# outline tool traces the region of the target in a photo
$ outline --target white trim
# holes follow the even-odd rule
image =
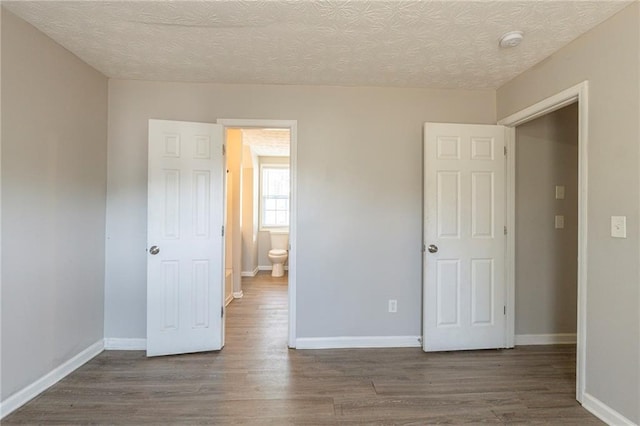
[[[589,83],[585,81],[581,83],[560,92],[526,108],[502,119],[497,124],[509,127],[516,127],[569,105],[579,100],[581,95],[585,94]]]
[[[257,270],[258,269],[260,271],[272,271],[273,269],[273,265],[270,265],[266,266],[258,266]],[[288,264],[285,264],[284,266],[284,270],[289,270],[289,268]]]
[[[323,349],[346,348],[389,348],[412,347],[421,347],[421,340],[420,336],[354,336],[352,337],[330,337],[308,338],[298,338],[296,341],[296,349]]]
[[[224,128],[247,128],[251,127],[274,128],[290,128],[290,180],[291,184],[290,205],[289,244],[290,245],[288,263],[289,267],[288,282],[288,311],[289,315],[288,324],[288,345],[291,349],[296,347],[296,287],[297,235],[297,125],[297,120],[272,120],[250,119],[218,119],[217,123],[223,125]]]
[[[259,270],[259,268],[257,267],[252,271],[241,271],[241,277],[255,277],[257,274]]]
[[[225,307],[229,305],[234,299],[233,293],[232,293],[225,297],[224,305]]]
[[[147,346],[146,338],[104,338],[104,350],[146,350]]]
[[[101,339],[85,349],[70,359],[35,381],[21,390],[12,395],[0,403],[0,419],[5,417],[31,400],[49,388],[74,371],[99,354],[104,350],[104,341]]]
[[[585,392],[583,395],[582,407],[590,412],[601,420],[610,425],[623,426],[638,426],[630,420],[590,394]]]
[[[588,98],[588,80],[576,85],[507,117],[497,123],[512,128],[554,111],[577,101],[579,118],[578,129],[579,170],[578,187],[578,280],[576,372],[576,399],[581,403],[585,392],[586,362],[586,336],[587,324],[586,319],[587,297],[587,247],[588,225],[587,217],[588,195]],[[513,241],[509,240],[507,250],[508,274],[507,289],[507,296],[511,299],[515,291],[515,282],[513,272],[515,268],[515,258]],[[507,191],[507,198],[508,217],[515,218],[515,193]],[[515,323],[515,312],[510,307],[507,311],[507,320],[512,328]],[[512,158],[508,163],[509,170],[507,175],[510,179],[515,177],[515,162]],[[515,155],[515,147],[508,152],[508,157]],[[515,135],[515,130],[511,128],[512,136]],[[515,179],[511,184],[515,184]]]
[[[1,167],[2,161],[1,162],[2,152],[2,133],[1,129],[2,125],[2,121],[1,102],[0,103],[0,225],[2,222],[2,181],[1,177],[2,175]],[[2,226],[0,226],[0,300],[2,300],[2,241]],[[3,405],[0,399],[0,420],[3,416]],[[1,28],[2,16],[2,7],[0,7],[0,26]],[[2,330],[2,319],[1,321],[2,315],[0,315],[0,330]],[[1,34],[2,32],[0,28],[0,47],[1,45]],[[0,56],[0,70],[2,69],[1,64],[1,53]],[[0,350],[2,345],[1,338],[0,340]],[[1,391],[2,385],[0,380],[0,389]],[[102,317],[104,324],[104,314]],[[2,99],[1,94],[0,99]],[[1,82],[1,75],[0,80]],[[0,371],[1,373],[1,366]],[[0,86],[1,89],[1,83]]]
[[[516,156],[516,132],[515,127],[505,127],[505,141],[507,149],[506,164],[506,221],[507,231],[505,261],[505,299],[506,307],[505,330],[505,348],[513,348],[515,344],[515,276],[515,201],[516,176],[515,174]]]
[[[558,333],[556,334],[523,334],[515,335],[515,346],[524,345],[543,345],[566,344],[576,344],[576,333]]]
[[[238,299],[243,297],[243,292],[242,290],[238,292],[233,292],[233,297],[234,299]]]

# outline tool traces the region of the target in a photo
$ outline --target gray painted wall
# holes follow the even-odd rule
[[[2,340],[1,357],[1,399],[5,399],[103,338],[106,175],[107,109],[107,79],[102,75],[31,26],[4,9],[2,19],[2,294],[1,307]]]
[[[578,152],[578,116],[577,103],[517,127],[516,132],[516,281],[515,334],[543,334],[576,333],[577,283],[577,256],[578,206],[577,202]],[[555,185],[564,185],[566,198],[559,200],[555,198]],[[564,229],[555,229],[554,215],[563,215],[565,220]]]
[[[268,253],[271,248],[271,237],[269,231],[259,231],[257,243],[258,247],[258,264],[259,268],[268,268],[272,266],[271,262],[270,262],[268,257]]]
[[[586,362],[586,392],[636,423],[640,423],[640,243],[638,221],[640,217],[640,124],[640,3],[636,2],[497,90],[497,117],[502,118],[585,80],[589,80],[588,227],[587,309]],[[615,215],[627,215],[627,239],[615,239],[610,236],[610,218]]]
[[[419,335],[421,331],[422,128],[424,121],[495,123],[495,91],[471,91],[410,89],[196,84],[109,80],[109,152],[108,177],[105,333],[107,337],[144,338],[146,301],[146,223],[147,123],[148,118],[212,122],[219,118],[290,119],[298,121],[298,160],[297,327],[298,337]],[[389,298],[398,299],[398,314],[387,314],[387,302]]]

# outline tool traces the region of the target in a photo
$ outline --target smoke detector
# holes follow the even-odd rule
[[[502,48],[510,48],[518,46],[522,42],[523,38],[523,33],[520,31],[513,31],[505,33],[500,39],[498,44]]]

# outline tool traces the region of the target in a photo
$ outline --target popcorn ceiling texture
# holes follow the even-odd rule
[[[242,143],[250,147],[254,154],[259,156],[278,157],[288,157],[290,152],[289,150],[290,138],[291,137],[289,129],[242,129]]]
[[[497,88],[624,7],[630,2],[607,1],[308,1],[292,1],[128,2],[76,1],[2,2],[5,7],[35,26],[108,77],[129,79],[255,84],[291,84],[489,89]],[[518,49],[499,50],[498,43],[501,34],[513,30],[523,30],[526,39]]]
[[[285,157],[290,155],[290,131],[287,129],[242,129],[242,134],[243,144],[248,145],[257,156],[278,156]]]

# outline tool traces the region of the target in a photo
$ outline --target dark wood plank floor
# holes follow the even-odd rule
[[[297,424],[462,424],[467,423],[584,425],[601,423],[575,402],[575,348],[571,346],[541,346],[502,350],[425,354],[419,349],[287,350],[286,345],[287,323],[286,281],[261,273],[255,279],[243,279],[244,298],[230,303],[227,312],[226,347],[220,352],[147,359],[143,352],[108,351],[103,353],[4,420],[2,424],[180,424],[249,424],[272,425]]]

